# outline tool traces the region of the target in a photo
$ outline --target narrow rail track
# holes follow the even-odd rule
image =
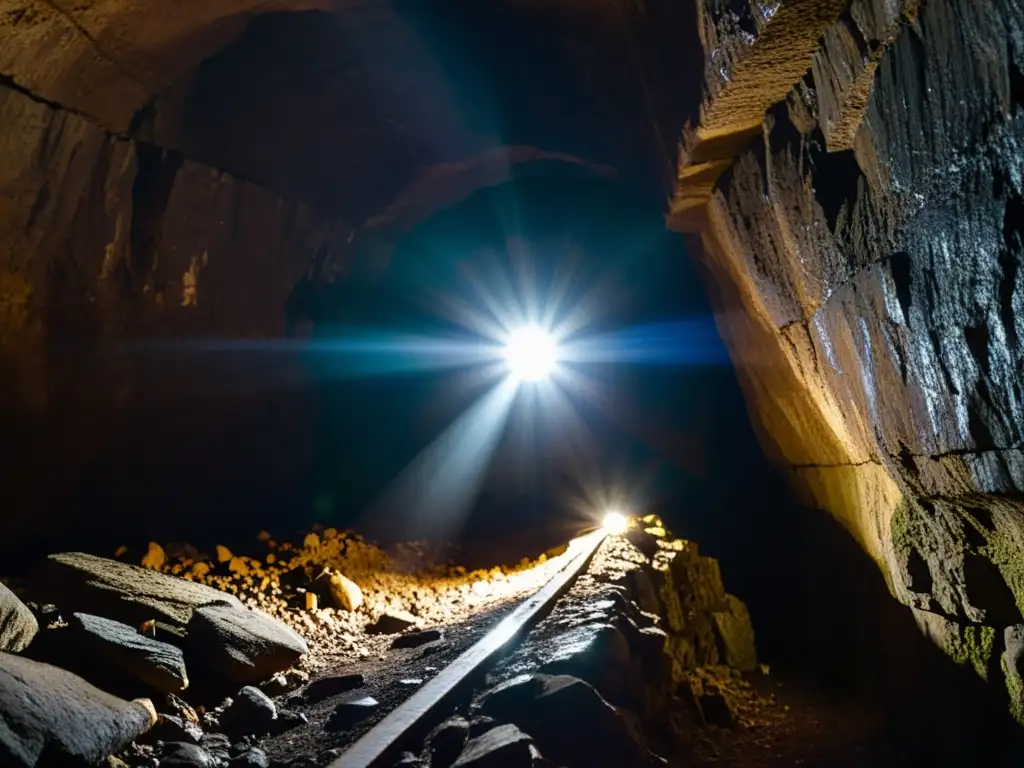
[[[428,728],[439,712],[470,685],[510,642],[521,640],[536,623],[546,614],[586,568],[597,549],[608,534],[602,529],[577,539],[570,544],[571,558],[542,588],[526,599],[507,617],[402,704],[348,748],[329,768],[384,768],[399,755],[404,745]]]

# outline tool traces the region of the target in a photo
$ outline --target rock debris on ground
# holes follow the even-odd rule
[[[115,560],[77,552],[52,555],[24,582],[0,591],[0,680],[0,721],[19,725],[0,734],[0,765],[43,766],[57,755],[84,766],[105,757],[107,768],[178,766],[324,766],[468,648],[562,567],[569,556],[566,546],[512,565],[472,571],[442,562],[426,544],[405,544],[386,551],[349,532],[322,528],[290,543],[261,532],[257,551],[240,555],[221,545],[206,554],[191,546],[153,543],[137,555],[122,547]],[[443,768],[453,766],[619,766],[696,765],[777,766],[799,764],[802,743],[829,757],[821,766],[868,754],[843,749],[866,732],[847,725],[856,720],[820,717],[813,705],[791,706],[758,659],[747,606],[725,590],[717,561],[702,555],[694,543],[674,538],[653,515],[603,543],[583,574],[534,630],[490,671],[481,688],[442,717],[427,738],[396,758],[395,765]],[[872,755],[873,765],[896,765]]]

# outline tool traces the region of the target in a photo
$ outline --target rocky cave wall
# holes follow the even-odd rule
[[[729,347],[764,447],[810,504],[834,515],[883,571],[892,595],[912,611],[919,628],[951,657],[986,681],[1024,723],[1024,691],[1021,681],[1024,593],[1024,352],[1019,338],[1024,315],[1022,158],[1024,146],[1024,6],[1017,0],[882,0],[722,3],[706,1],[702,9],[708,83],[700,120],[685,131],[669,226],[696,236],[721,331]]]
[[[185,455],[201,465],[203,455],[238,454],[236,472],[226,471],[224,484],[246,480],[242,465],[251,460],[280,481],[293,469],[301,451],[256,456],[238,448],[239,435],[300,424],[301,406],[254,387],[224,389],[225,377],[213,375],[207,362],[178,356],[158,346],[161,342],[278,337],[285,333],[284,306],[291,289],[314,262],[315,253],[348,236],[344,225],[219,170],[109,132],[85,117],[56,108],[11,87],[0,86],[0,188],[3,192],[0,220],[0,400],[10,452],[4,466],[5,497],[15,514],[5,515],[5,542],[16,542],[22,534],[43,533],[59,519],[26,513],[60,506],[74,514],[72,503],[87,503],[92,483],[111,484],[127,497],[153,479],[132,472]],[[124,464],[105,476],[103,466],[115,453]],[[299,371],[276,370],[276,386]],[[182,489],[201,479],[186,475],[179,478]],[[95,516],[77,521],[84,529]],[[213,418],[218,429],[203,428]]]
[[[619,2],[600,6],[511,0],[485,12],[477,3],[382,3],[371,0],[216,0],[182,9],[151,0],[0,0],[0,415],[12,457],[1,465],[6,511],[0,525],[0,550],[20,550],[31,535],[151,532],[153,525],[209,525],[254,499],[293,515],[279,491],[300,488],[309,465],[315,404],[301,360],[251,355],[197,354],[202,342],[279,338],[293,331],[290,298],[306,278],[329,280],[367,261],[384,264],[397,236],[442,207],[508,178],[514,166],[539,160],[587,166],[603,177],[622,171],[654,177],[672,148],[652,113],[680,111],[663,76],[681,54],[649,43],[662,18],[678,19],[680,4]],[[515,64],[532,56],[542,50],[547,90],[524,88]],[[662,51],[656,63],[637,55],[647,49]],[[454,41],[468,40],[461,60],[454,50]]]

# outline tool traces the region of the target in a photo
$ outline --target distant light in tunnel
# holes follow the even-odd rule
[[[504,356],[512,375],[521,381],[533,382],[547,379],[554,371],[558,362],[558,344],[553,335],[538,326],[530,325],[515,330],[510,335],[504,349]]]
[[[606,514],[603,521],[602,528],[610,535],[621,535],[627,531],[629,523],[629,518],[617,510],[609,510]]]

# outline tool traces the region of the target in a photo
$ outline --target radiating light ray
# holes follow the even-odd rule
[[[568,362],[587,363],[609,363],[655,365],[681,365],[720,364],[728,362],[727,354],[711,318],[702,318],[649,324],[591,336],[564,344],[561,354],[562,359]]]
[[[494,313],[489,317],[477,307],[464,298],[445,294],[435,291],[433,295],[436,304],[440,309],[441,314],[448,319],[486,338],[496,341],[500,340],[506,331]]]
[[[518,386],[512,379],[505,379],[482,396],[461,415],[413,460],[370,509],[368,518],[383,516],[402,527],[403,534],[415,537],[445,537],[460,527],[477,495],[495,449],[503,433]]]
[[[251,355],[285,354],[305,357],[314,364],[313,375],[331,379],[395,374],[409,372],[439,371],[491,363],[500,355],[500,346],[477,337],[465,336],[446,337],[366,331],[356,334],[346,334],[324,339],[205,339],[145,345],[141,350],[150,354]]]

